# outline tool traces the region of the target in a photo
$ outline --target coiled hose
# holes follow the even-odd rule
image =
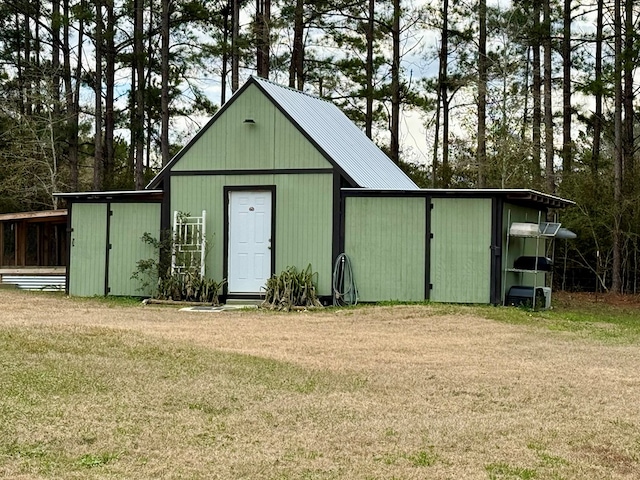
[[[332,284],[333,282],[333,306],[352,306],[357,304],[358,300],[358,295],[350,259],[346,254],[342,253],[336,259],[334,266]]]

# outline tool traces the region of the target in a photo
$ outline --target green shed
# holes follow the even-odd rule
[[[59,194],[69,202],[71,236],[67,292],[76,295],[141,295],[131,277],[136,261],[149,256],[148,246],[139,239],[145,231],[157,235],[174,227],[177,211],[199,216],[208,243],[204,269],[206,277],[227,280],[223,299],[261,297],[266,279],[290,266],[305,268],[309,263],[318,274],[318,294],[328,300],[333,296],[333,264],[342,253],[350,257],[361,301],[402,300],[501,304],[511,285],[538,285],[540,274],[526,275],[503,268],[517,249],[525,251],[526,245],[512,242],[512,252],[506,252],[508,225],[511,221],[541,223],[549,208],[567,207],[569,201],[530,190],[421,190],[331,102],[253,76],[161,171],[143,192],[99,192]],[[535,254],[542,250],[538,241]]]

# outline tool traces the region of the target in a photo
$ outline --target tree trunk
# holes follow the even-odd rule
[[[448,18],[449,0],[444,0],[442,10],[442,20],[441,45],[439,60],[439,79],[438,83],[439,87],[440,99],[442,106],[442,162],[440,176],[440,187],[444,188],[448,188],[450,183],[449,154],[448,150],[449,118],[448,78]]]
[[[135,121],[132,127],[134,133],[135,169],[135,188],[139,190],[144,188],[144,87],[145,83],[144,70],[145,63],[144,58],[145,54],[143,44],[143,37],[144,29],[143,15],[144,11],[143,0],[134,0],[134,49],[133,54],[134,64],[133,69],[136,73],[135,96]]]
[[[40,16],[41,4],[40,0],[35,0],[33,13],[34,29],[35,29],[33,46],[34,54],[33,53],[34,58],[32,70],[32,80],[35,92],[34,99],[35,112],[39,115],[42,114],[42,107],[43,101],[40,89],[43,84],[43,78],[41,66],[41,47],[40,43],[41,37],[40,29],[41,23],[39,16]]]
[[[114,110],[115,98],[115,78],[116,58],[115,35],[115,23],[114,0],[105,0],[106,15],[107,19],[105,30],[105,50],[104,54],[105,60],[105,107],[104,136],[105,152],[104,156],[105,186],[107,187],[111,186],[113,179],[115,159],[115,148],[114,144],[115,120]]]
[[[223,20],[223,36],[221,77],[221,105],[223,105],[226,101],[227,77],[228,71],[228,45],[229,19],[231,12],[231,2],[234,0],[228,0],[222,10]]]
[[[368,138],[372,138],[373,118],[374,89],[373,85],[374,65],[374,50],[375,16],[375,0],[368,0],[368,13],[366,37],[366,41],[367,45],[365,70],[366,78],[366,90],[365,133]]]
[[[571,0],[564,0],[563,21],[563,37],[562,46],[563,68],[563,145],[562,149],[563,165],[563,180],[567,178],[571,174],[572,164],[573,145],[572,140],[572,118],[571,95],[571,70],[572,66],[571,51],[571,27],[572,23],[571,18]]]
[[[169,71],[170,67],[169,62],[170,28],[170,0],[162,0],[161,5],[161,133],[160,137],[162,166],[165,166],[169,161],[169,88]]]
[[[99,191],[103,189],[104,172],[103,143],[102,137],[103,133],[102,100],[102,83],[103,39],[103,21],[102,0],[94,0],[96,17],[95,28],[95,78],[94,82],[95,100],[95,121],[94,126],[95,130],[94,141],[94,158],[93,187],[94,191]]]
[[[270,61],[269,57],[270,43],[270,12],[271,0],[256,0],[256,40],[257,50],[256,55],[257,75],[263,78],[269,79],[269,67]]]
[[[621,267],[621,218],[620,207],[622,199],[623,164],[624,160],[623,143],[623,124],[622,120],[623,102],[622,74],[623,66],[621,0],[615,0],[614,5],[614,203],[619,210],[613,212],[612,253],[612,283],[611,290],[615,293],[621,293],[622,288]]]
[[[232,0],[233,4],[232,25],[232,76],[231,87],[233,94],[239,89],[239,62],[240,58],[239,45],[239,27],[240,5],[240,0]]]
[[[400,81],[400,30],[401,0],[393,0],[392,48],[391,83],[391,142],[390,147],[391,159],[397,164],[399,164],[400,158],[399,135],[401,94]]]
[[[31,57],[31,23],[28,14],[25,12],[23,16],[23,36],[24,58],[24,66],[22,83],[21,96],[25,97],[24,106],[24,113],[28,116],[33,114],[31,71],[32,70],[30,61]]]
[[[555,192],[554,163],[553,126],[552,95],[552,49],[551,26],[551,13],[550,0],[543,1],[543,36],[544,58],[544,113],[545,135],[545,165],[546,191],[551,194]]]
[[[61,47],[60,30],[61,21],[60,14],[60,0],[52,0],[51,6],[52,6],[51,30],[52,34],[52,90],[53,110],[56,121],[59,118],[61,110],[60,97],[60,80],[62,76],[60,69],[60,45]]]
[[[65,94],[66,120],[67,126],[68,159],[70,172],[69,188],[76,192],[79,188],[79,142],[78,138],[79,126],[79,102],[80,82],[82,70],[82,46],[84,39],[84,21],[80,18],[78,29],[78,56],[76,70],[72,70],[71,62],[70,27],[70,9],[69,0],[63,0],[62,6],[64,19],[62,23],[63,29],[62,41],[63,65],[63,75]],[[84,1],[81,1],[81,8],[84,8]]]
[[[486,0],[479,0],[479,44],[478,67],[478,115],[477,138],[477,151],[478,177],[477,188],[483,188],[486,186],[485,172],[486,164],[486,103],[487,81],[486,31]]]
[[[304,66],[304,0],[296,0],[296,3],[294,12],[293,41],[291,56],[291,62],[289,68],[289,87],[303,90],[304,74],[303,70]]]
[[[533,24],[532,47],[533,54],[532,73],[532,98],[533,102],[532,123],[532,161],[534,184],[537,186],[541,184],[541,142],[542,106],[541,96],[542,88],[541,61],[541,46],[540,3],[534,0],[532,13],[533,17]]]
[[[634,54],[634,50],[637,34],[634,30],[634,23],[633,10],[634,2],[631,0],[626,0],[625,5],[624,39],[623,66],[623,109],[624,113],[623,140],[623,153],[624,157],[623,166],[623,184],[625,179],[633,179],[635,146],[634,137],[634,122],[635,118],[634,109],[634,58],[638,57]]]
[[[603,89],[602,88],[602,57],[603,35],[603,23],[604,25],[603,12],[604,0],[598,0],[597,5],[595,60],[595,90],[594,94],[595,112],[593,122],[593,139],[591,157],[591,169],[594,174],[598,172],[600,155],[602,130]]]

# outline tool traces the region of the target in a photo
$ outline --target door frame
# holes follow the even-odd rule
[[[224,295],[228,298],[240,297],[245,298],[262,298],[265,294],[257,294],[249,295],[241,294],[239,295],[229,294],[228,288],[229,268],[229,250],[230,218],[229,214],[230,196],[230,192],[255,191],[268,191],[271,195],[271,247],[270,266],[271,268],[270,275],[275,274],[276,246],[276,185],[242,185],[232,186],[228,185],[223,187],[223,226],[224,230],[223,234],[224,238],[223,253],[223,271],[224,277],[227,281],[224,286]]]

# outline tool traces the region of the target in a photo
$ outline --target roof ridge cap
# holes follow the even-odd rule
[[[250,77],[257,82],[267,83],[276,87],[286,90],[309,97],[313,99],[322,101],[330,104],[331,105],[336,106],[331,100],[324,98],[314,94],[299,90],[298,89],[280,84],[266,78],[253,75]]]

